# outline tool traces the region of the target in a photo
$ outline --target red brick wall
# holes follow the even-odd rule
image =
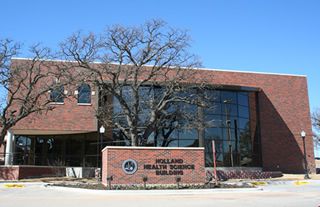
[[[178,175],[156,175],[156,170],[144,169],[144,165],[149,164],[154,165],[157,159],[183,159],[183,163],[178,165],[194,165],[194,170],[187,169],[183,170],[183,175],[179,175],[181,178],[181,183],[205,183],[204,152],[204,148],[157,148],[135,147],[106,147],[103,151],[102,180],[103,184],[107,185],[106,177],[113,176],[112,184],[143,184],[142,176],[147,176],[148,178],[147,184],[174,184],[176,183],[175,179]],[[122,169],[122,163],[128,159],[132,159],[136,161],[138,165],[137,171],[131,175],[126,174]]]
[[[18,130],[24,129],[31,130],[40,130],[57,131],[58,134],[60,130],[61,131],[86,131],[90,132],[97,131],[97,120],[95,116],[96,99],[96,95],[92,97],[92,105],[77,105],[77,99],[73,97],[68,97],[70,98],[64,100],[64,104],[54,104],[54,108],[55,107],[52,111],[44,112],[41,114],[33,114],[28,117],[17,124],[12,130]]]
[[[306,77],[302,76],[278,75],[253,73],[217,71],[204,70],[199,72],[200,75],[205,77],[206,72],[214,74],[210,81],[214,84],[256,87],[262,89],[258,96],[259,102],[261,135],[262,155],[262,162],[264,170],[278,170],[290,173],[303,173],[303,147],[300,135],[301,130],[305,130],[307,134],[306,140],[307,156],[310,169],[315,173],[314,150],[313,145],[311,123],[308,92],[307,89],[307,81]]]
[[[66,172],[66,168],[64,167],[60,167],[42,166],[19,166],[19,179],[33,178],[42,177],[61,177],[65,176]]]
[[[29,178],[46,177],[65,176],[65,171],[66,173],[65,167],[60,167],[40,166],[0,166],[0,180],[16,180]]]
[[[261,88],[258,96],[259,100],[261,134],[262,164],[265,170],[279,170],[284,172],[297,173],[303,172],[303,149],[302,140],[300,136],[300,131],[304,129],[307,133],[306,142],[308,163],[313,172],[315,171],[314,151],[313,146],[309,102],[307,87],[307,79],[303,76],[279,75],[242,72],[236,72],[212,70],[199,70],[193,80],[207,79],[209,83],[219,85],[245,86]],[[65,105],[58,105],[54,111],[44,114],[31,116],[19,123],[14,129],[47,130],[65,131],[70,130],[82,130],[93,131],[97,130],[97,122],[94,113],[94,108],[97,96],[92,97],[93,102],[93,106],[78,106],[75,99],[65,101]]]
[[[0,180],[18,180],[19,178],[19,167],[17,166],[0,166]]]
[[[97,91],[95,87],[91,85],[91,90],[95,91],[95,95],[92,95],[91,100],[91,104],[77,104],[77,96],[74,92],[78,89],[76,85],[69,85],[64,87],[65,91],[67,91],[67,96],[64,100],[64,103],[57,103],[59,104],[52,103],[51,105],[54,109],[51,111],[44,111],[40,113],[34,113],[30,115],[26,118],[20,121],[17,125],[13,127],[13,133],[26,133],[23,131],[28,130],[32,133],[37,130],[46,131],[51,131],[47,133],[54,133],[61,134],[65,131],[69,131],[90,132],[97,131],[97,120],[95,117],[95,110],[97,106]],[[28,66],[30,60],[12,59],[12,69],[16,66],[21,67]],[[40,89],[43,84],[43,82],[50,83],[54,81],[54,77],[49,77],[40,80],[38,84]],[[50,68],[50,64],[44,65],[40,66],[40,70],[46,71],[47,70],[54,70],[57,68],[55,67]],[[49,92],[43,96],[41,100],[46,101],[50,96]],[[14,102],[12,108],[15,108]]]

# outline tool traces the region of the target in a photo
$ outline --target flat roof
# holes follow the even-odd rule
[[[201,68],[196,68],[194,69],[209,71],[227,72],[240,73],[249,73],[254,74],[271,75],[288,76],[304,77],[308,77],[306,75],[296,74],[277,73],[265,72],[252,71],[248,71],[229,69],[225,69],[209,68],[199,67]],[[56,59],[41,59],[44,61],[62,62],[78,62],[76,61],[66,60]],[[12,59],[19,60],[32,60],[32,58],[14,57],[10,58]],[[91,62],[94,63],[99,64],[103,62]],[[151,65],[144,65],[147,66],[153,66]],[[118,64],[116,63],[111,63],[114,64]]]
[[[246,71],[230,69],[223,69],[207,68],[196,68],[200,70],[214,71],[227,72],[244,73],[260,74],[265,75],[270,75],[287,76],[292,76],[303,77],[307,77],[307,75],[298,74],[294,74],[278,73],[266,72],[250,71]]]

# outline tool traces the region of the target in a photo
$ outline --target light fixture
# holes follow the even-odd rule
[[[105,133],[105,129],[102,125],[99,129],[99,131],[101,134]]]

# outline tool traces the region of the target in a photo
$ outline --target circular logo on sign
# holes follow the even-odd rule
[[[129,159],[127,160],[126,160],[122,163],[122,167],[123,171],[127,174],[133,174],[137,171],[138,167],[138,166],[135,160]]]

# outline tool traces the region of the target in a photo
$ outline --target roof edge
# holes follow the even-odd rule
[[[225,69],[209,68],[199,67],[201,68],[195,68],[199,70],[210,71],[226,72],[241,73],[257,74],[266,75],[271,75],[286,76],[303,77],[307,77],[307,75],[297,74],[276,73],[266,72],[250,71],[246,71],[229,69]],[[40,60],[46,61],[65,62],[78,62],[76,61],[69,60],[55,59],[42,59]],[[32,60],[32,58],[14,57],[10,58],[16,60]],[[98,64],[103,63],[101,62],[95,61],[91,63]],[[147,66],[153,66],[151,65],[144,65]],[[111,63],[114,64],[118,64],[116,63]]]
[[[278,73],[266,72],[250,71],[235,70],[231,69],[223,69],[207,68],[196,68],[200,70],[215,71],[227,72],[242,73],[249,73],[253,74],[270,75],[286,76],[303,77],[307,77],[307,75],[299,74],[294,74]]]

